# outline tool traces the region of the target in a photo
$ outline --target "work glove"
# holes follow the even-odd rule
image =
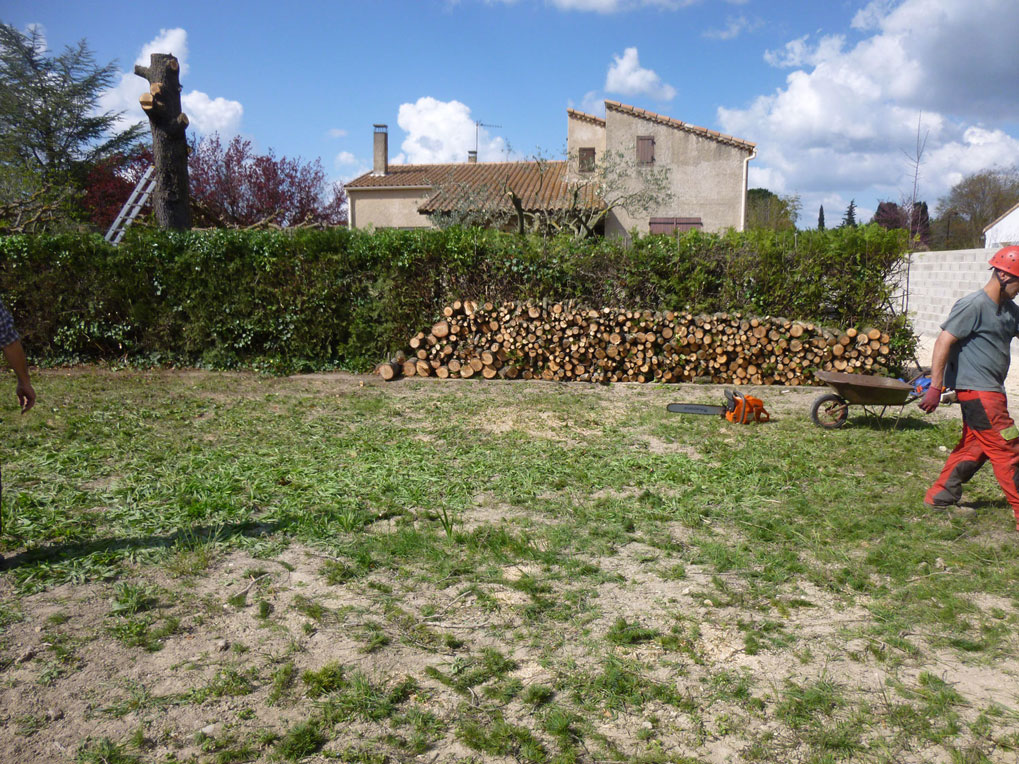
[[[942,389],[931,385],[926,392],[918,407],[926,413],[932,413],[939,406],[942,393]]]

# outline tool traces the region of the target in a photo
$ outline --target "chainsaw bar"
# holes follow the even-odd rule
[[[667,405],[667,411],[673,413],[678,413],[704,415],[723,416],[727,411],[726,407],[713,405],[685,403],[673,403]]]

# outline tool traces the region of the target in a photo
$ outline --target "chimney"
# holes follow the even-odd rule
[[[388,129],[386,124],[374,124],[374,148],[373,175],[385,176],[388,171]]]
[[[468,163],[473,164],[477,164],[477,150],[468,150]]]

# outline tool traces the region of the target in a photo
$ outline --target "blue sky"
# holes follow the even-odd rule
[[[564,150],[567,107],[602,115],[605,97],[756,142],[759,156],[751,162],[750,184],[802,198],[801,225],[814,226],[821,203],[829,225],[838,221],[852,198],[866,220],[880,200],[900,201],[911,194],[918,123],[927,143],[920,166],[919,196],[932,206],[966,173],[1019,164],[1019,2],[1008,0],[375,0],[316,2],[177,0],[167,3],[0,0],[0,20],[22,29],[39,24],[53,51],[84,38],[102,63],[116,59],[125,75],[102,103],[133,121],[144,121],[136,100],[147,84],[130,70],[151,51],[175,53],[183,62],[184,106],[196,130],[249,137],[259,150],[308,160],[319,158],[333,179],[350,179],[370,167],[373,123],[389,124],[391,162],[463,161],[475,141],[475,120],[497,126],[480,129],[480,161],[558,155]]]

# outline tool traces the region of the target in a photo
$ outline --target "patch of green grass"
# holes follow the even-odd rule
[[[368,654],[373,653],[383,648],[391,642],[390,637],[386,634],[382,625],[375,622],[366,622],[363,627],[363,632],[364,644],[362,648],[363,652]]]
[[[658,638],[662,634],[658,630],[643,627],[636,623],[630,623],[624,617],[620,616],[615,621],[606,634],[606,639],[611,643],[617,645],[633,645],[652,641]]]
[[[110,614],[114,616],[132,616],[145,611],[150,610],[158,606],[159,602],[158,590],[153,586],[128,582],[121,582],[116,587]]]
[[[96,740],[88,738],[80,744],[76,752],[75,764],[142,764],[142,759],[134,755],[128,753],[123,745],[114,742],[108,738],[104,737]]]
[[[371,721],[380,721],[388,718],[395,713],[400,704],[404,703],[417,690],[418,684],[409,677],[387,689],[382,684],[374,682],[361,672],[355,672],[345,684],[322,704],[322,716],[330,725],[354,720]]]
[[[846,703],[841,688],[830,679],[823,678],[818,680],[801,685],[789,680],[782,694],[782,698],[776,706],[776,716],[789,726],[795,729],[814,724],[821,715],[829,717]]]
[[[593,672],[573,671],[563,681],[570,687],[573,700],[581,707],[590,710],[601,708],[613,710],[633,710],[643,708],[645,704],[652,700],[682,708],[689,708],[692,702],[669,683],[658,681],[648,676],[638,663],[610,655],[603,660],[600,671]]]
[[[306,721],[298,724],[290,728],[275,745],[275,754],[282,760],[296,762],[317,752],[329,739],[317,721]]]
[[[141,647],[150,652],[154,652],[162,649],[165,639],[178,632],[180,625],[180,619],[174,616],[168,616],[158,619],[148,615],[123,618],[108,627],[109,633],[128,647]]]
[[[330,615],[330,611],[324,606],[303,595],[296,595],[293,599],[292,604],[292,608],[318,623],[322,622]]]
[[[530,685],[522,692],[521,699],[525,704],[536,707],[546,705],[552,700],[555,695],[554,690],[548,686],[535,684],[536,685]]]
[[[523,762],[545,763],[548,759],[548,752],[538,738],[527,728],[507,722],[499,712],[491,712],[487,714],[474,714],[461,717],[457,723],[455,733],[457,739],[468,747],[480,753],[496,756],[507,756]]]
[[[243,696],[251,693],[256,689],[257,669],[252,667],[244,671],[229,667],[219,669],[209,682],[204,687],[193,690],[186,697],[192,702],[203,703],[210,698],[217,698]]]
[[[302,674],[302,680],[307,687],[306,693],[309,697],[316,698],[326,695],[346,686],[347,682],[343,665],[332,661],[316,671],[308,670]]]
[[[273,672],[270,689],[267,699],[267,705],[274,705],[281,700],[292,685],[295,679],[297,671],[296,667],[293,661],[287,661]]]
[[[459,657],[449,664],[445,672],[434,666],[426,666],[425,673],[437,680],[463,693],[494,678],[500,677],[517,667],[517,662],[502,655],[499,651],[492,648],[484,648],[479,656]]]

